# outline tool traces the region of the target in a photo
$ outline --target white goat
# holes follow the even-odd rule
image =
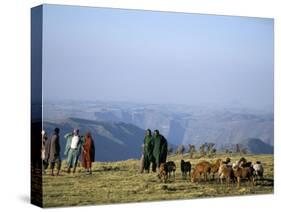
[[[262,179],[263,177],[264,170],[263,166],[260,161],[258,161],[254,164],[253,165],[254,172],[253,173],[255,178],[259,178]]]

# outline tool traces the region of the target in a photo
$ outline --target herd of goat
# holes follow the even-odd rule
[[[187,178],[187,173],[192,181],[190,182],[201,181],[202,175],[206,182],[210,175],[214,181],[216,175],[218,176],[217,180],[223,183],[224,179],[227,184],[231,183],[229,182],[237,183],[238,188],[240,185],[241,179],[245,179],[254,186],[256,179],[262,179],[264,170],[262,163],[259,161],[254,162],[256,163],[249,162],[243,157],[239,159],[239,160],[232,164],[230,158],[226,158],[226,160],[218,159],[213,163],[204,160],[195,165],[191,174],[192,167],[191,163],[188,161],[181,160],[180,166],[182,175],[183,178]],[[173,161],[169,161],[161,164],[160,167],[158,177],[164,182],[168,182],[166,181],[173,176],[175,180],[175,176],[176,166]]]

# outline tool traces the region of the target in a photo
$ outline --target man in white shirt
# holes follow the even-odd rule
[[[71,168],[73,168],[73,173],[75,173],[77,165],[81,152],[83,141],[82,137],[80,136],[79,135],[79,129],[74,129],[73,133],[69,133],[64,136],[67,141],[65,149],[64,155],[67,156],[67,162],[68,168],[67,172],[69,173],[71,172]]]

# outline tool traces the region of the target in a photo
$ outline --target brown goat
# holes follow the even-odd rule
[[[237,180],[237,186],[239,189],[240,185],[241,179],[248,179],[249,185],[251,182],[253,186],[254,185],[253,168],[251,167],[241,167],[237,165],[233,167],[233,171],[234,175]]]
[[[216,162],[211,164],[211,166],[210,173],[212,174],[213,180],[215,176],[215,175],[218,171],[221,163],[222,161],[222,159],[217,159]]]
[[[175,180],[175,175],[176,167],[175,163],[173,161],[169,161],[165,163],[162,163],[160,164],[158,177],[162,180],[162,182],[166,183],[168,178],[172,177],[171,176],[171,173],[173,173],[173,177]]]
[[[191,182],[195,182],[196,177],[199,175],[199,179],[201,180],[201,175],[203,174],[205,182],[206,181],[207,181],[208,172],[209,174],[211,169],[211,164],[208,162],[206,161],[202,161],[198,163],[195,167],[191,177]]]
[[[219,179],[222,185],[223,181],[223,179],[226,179],[226,182],[229,186],[230,181],[234,179],[234,172],[232,168],[232,167],[227,165],[222,162],[219,168],[218,173]]]

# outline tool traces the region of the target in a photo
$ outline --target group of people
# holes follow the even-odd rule
[[[66,140],[66,144],[64,154],[66,156],[67,168],[67,173],[70,173],[72,168],[72,172],[75,173],[76,169],[80,156],[82,156],[81,159],[82,165],[85,169],[85,171],[91,174],[92,172],[92,164],[95,160],[95,144],[90,132],[86,132],[85,136],[81,136],[79,133],[79,129],[74,129],[72,133],[67,133],[64,137]],[[53,134],[49,138],[44,130],[42,132],[42,153],[41,157],[43,162],[43,170],[44,174],[50,164],[51,174],[54,177],[54,169],[56,165],[57,172],[56,175],[60,175],[61,167],[61,162],[60,151],[61,153],[60,141],[59,128],[55,128]]]
[[[141,173],[145,171],[147,174],[150,170],[150,166],[152,165],[152,171],[155,172],[159,172],[159,168],[161,163],[165,163],[167,158],[168,146],[168,145],[167,141],[165,137],[159,133],[159,130],[155,130],[152,136],[152,133],[150,129],[146,129],[146,135],[144,139],[143,152],[141,163]]]
[[[89,130],[83,137],[79,133],[79,129],[74,129],[72,133],[67,133],[64,137],[66,140],[64,155],[66,156],[67,168],[67,173],[76,172],[76,168],[80,158],[81,158],[81,162],[86,172],[92,174],[92,164],[95,160],[95,146],[94,141]],[[160,134],[158,130],[154,131],[153,136],[150,129],[146,129],[146,134],[144,140],[142,160],[142,165],[141,172],[149,172],[152,165],[152,172],[158,172],[161,163],[165,163],[167,158],[168,145],[165,137]],[[60,138],[60,132],[59,128],[55,128],[51,136],[49,138],[46,132],[42,129],[42,143],[41,156],[43,163],[43,173],[50,166],[52,176],[55,176],[54,170],[56,165],[56,175],[60,175],[61,167],[61,159],[60,155],[61,151]]]

